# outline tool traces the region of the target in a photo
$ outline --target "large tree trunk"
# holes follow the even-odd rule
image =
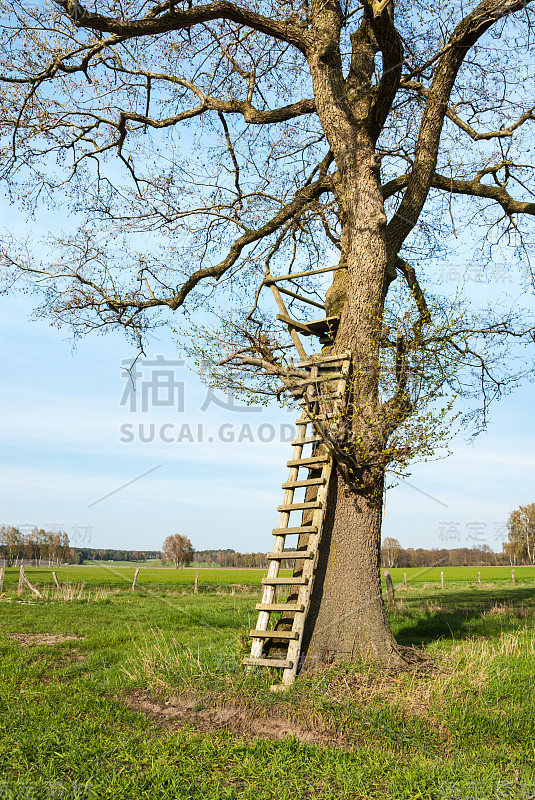
[[[349,74],[345,79],[339,42],[342,21],[337,4],[312,0],[312,9],[316,48],[308,54],[317,112],[338,168],[339,182],[335,190],[342,228],[341,265],[326,299],[326,312],[341,315],[333,350],[339,353],[351,351],[352,369],[344,427],[349,437],[344,446],[352,459],[352,468],[340,461],[333,471],[310,608],[305,625],[303,649],[305,669],[318,663],[366,658],[394,665],[403,662],[388,624],[382,600],[379,563],[384,482],[384,449],[388,440],[379,393],[379,368],[385,294],[391,275],[386,240],[386,220],[372,115],[372,84],[377,43],[370,19],[364,19],[358,32],[352,36],[352,56]]]
[[[309,613],[307,617],[303,641],[304,669],[312,668],[320,663],[330,663],[334,661],[350,661],[358,658],[369,659],[393,665],[403,662],[388,624],[382,598],[379,563],[380,553],[382,509],[382,486],[375,492],[360,494],[349,488],[340,473],[333,473]]]

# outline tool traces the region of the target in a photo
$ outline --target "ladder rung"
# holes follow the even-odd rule
[[[273,535],[280,535],[302,533],[308,533],[317,534],[317,527],[313,526],[295,526],[297,527],[276,528],[272,531]]]
[[[285,323],[288,327],[292,327],[299,331],[306,336],[310,336],[314,335],[312,330],[305,324],[299,321],[293,319],[285,315],[277,314],[276,319]]]
[[[340,320],[340,316],[329,316],[324,318],[308,321],[307,320],[306,326],[317,335],[321,335],[325,331],[331,328],[338,327]]]
[[[303,386],[310,385],[316,383],[320,383],[333,380],[340,379],[342,373],[336,372],[328,373],[314,377],[309,377],[304,379],[297,382],[297,386]]]
[[[289,512],[297,510],[301,510],[314,509],[322,508],[322,503],[319,501],[312,501],[308,502],[287,504],[282,504],[277,507],[277,511],[282,512]]]
[[[297,481],[289,481],[283,484],[281,488],[285,489],[288,488],[297,488],[316,485],[325,485],[325,479],[320,477],[321,478],[315,478]]]
[[[324,422],[327,419],[342,419],[342,415],[341,411],[335,412],[330,412],[326,414],[322,413],[316,413],[312,411],[309,413],[307,413],[307,420],[306,424],[312,424],[316,421]],[[306,423],[301,420],[295,420],[296,424],[304,425]]]
[[[262,577],[262,585],[268,585],[279,586],[306,585],[310,582],[308,577],[282,577],[272,578]]]
[[[243,659],[243,664],[247,666],[264,666],[277,668],[284,669],[293,669],[293,662],[279,659],[257,658],[252,658],[248,657]]]
[[[335,362],[339,362],[350,359],[350,353],[344,353],[346,354],[339,355],[323,356],[319,353],[317,358],[312,357],[311,359],[301,362],[296,365],[299,368],[311,366],[320,366],[324,363]]]
[[[287,464],[288,467],[297,466],[312,466],[312,465],[324,463],[330,460],[330,456],[318,456],[302,459],[297,459],[288,461]]]
[[[302,439],[296,439],[291,442],[292,446],[309,444],[316,443],[322,441],[321,437],[317,436],[309,436],[311,437],[306,437]]]
[[[279,611],[284,611],[302,613],[306,607],[301,604],[279,603],[266,604],[262,603],[258,603],[256,606],[256,610],[261,611],[268,611],[272,612]]]
[[[267,554],[268,560],[272,560],[295,559],[293,558],[302,559],[309,559],[314,557],[315,553],[311,551],[307,550],[281,550],[283,551],[274,552]]]
[[[297,640],[299,637],[299,633],[291,631],[284,631],[268,630],[264,631],[258,630],[251,630],[249,633],[250,637],[255,638],[267,638],[282,639]]]

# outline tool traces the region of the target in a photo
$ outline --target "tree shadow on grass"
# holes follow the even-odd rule
[[[463,639],[473,637],[498,638],[502,633],[513,632],[520,628],[535,628],[535,587],[502,588],[498,587],[488,590],[471,587],[463,590],[442,592],[437,590],[418,597],[403,598],[403,609],[390,615],[391,625],[397,641],[401,646],[425,645],[441,639]]]

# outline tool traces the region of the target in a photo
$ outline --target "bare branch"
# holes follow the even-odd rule
[[[459,70],[468,52],[483,34],[500,19],[526,7],[531,0],[482,0],[473,11],[457,25],[447,47],[440,57],[429,92],[418,136],[413,168],[410,174],[406,191],[397,213],[388,226],[388,244],[391,255],[397,254],[402,244],[415,225],[421,212],[428,194],[431,178],[436,166],[441,134],[451,92]]]
[[[279,40],[287,42],[305,53],[310,42],[306,30],[288,21],[278,21],[226,0],[219,0],[215,2],[179,11],[171,0],[159,4],[138,20],[127,20],[108,17],[90,12],[76,0],[57,0],[76,27],[114,34],[124,38],[132,38],[142,36],[150,36],[167,32],[189,29],[193,26],[215,20],[228,20],[251,28]]]

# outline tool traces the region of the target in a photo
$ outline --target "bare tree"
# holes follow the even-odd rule
[[[191,542],[188,537],[178,534],[174,534],[165,539],[162,550],[162,555],[164,559],[172,562],[176,568],[183,566],[188,566],[192,563],[194,551]]]
[[[400,542],[396,539],[391,537],[385,537],[381,550],[381,560],[382,566],[390,568],[397,567],[399,564],[399,558],[401,550]]]
[[[479,390],[483,409],[519,374],[503,358],[509,336],[531,341],[533,328],[516,311],[470,312],[460,301],[434,297],[427,284],[448,258],[447,235],[451,232],[475,243],[474,256],[486,274],[492,274],[492,258],[510,244],[525,265],[531,245],[529,220],[535,213],[529,146],[535,107],[526,86],[532,81],[530,0],[457,0],[434,7],[419,1],[394,8],[394,0],[261,0],[257,1],[105,0],[89,8],[76,0],[58,0],[36,10],[16,0],[5,0],[2,36],[2,173],[12,195],[31,207],[41,200],[74,212],[77,231],[51,235],[44,264],[35,260],[25,243],[6,240],[3,255],[7,286],[24,279],[44,292],[40,312],[72,326],[76,334],[122,326],[142,345],[148,330],[182,311],[179,336],[193,335],[200,368],[217,385],[241,387],[263,397],[299,394],[292,347],[305,354],[300,334],[321,335],[327,353],[351,353],[352,368],[342,438],[326,425],[319,431],[337,466],[329,495],[322,555],[305,637],[310,658],[333,660],[360,654],[383,661],[402,660],[386,620],[381,595],[379,565],[385,472],[432,453],[455,392]],[[307,325],[318,306],[324,316],[321,325]],[[223,308],[211,329],[206,315]]]
[[[521,506],[510,514],[507,525],[508,529],[508,542],[504,546],[504,550],[512,563],[521,562],[526,562],[530,564],[535,564],[535,502],[525,506]]]

